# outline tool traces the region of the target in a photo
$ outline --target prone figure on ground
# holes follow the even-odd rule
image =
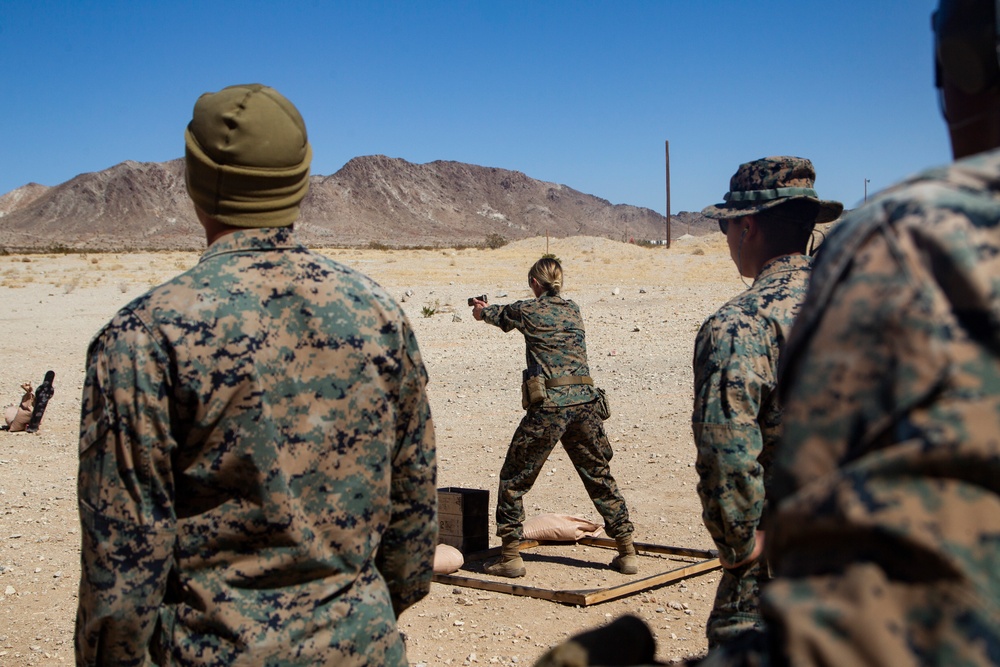
[[[34,390],[30,382],[22,383],[21,388],[24,392],[19,404],[9,406],[5,409],[4,416],[5,425],[3,429],[12,432],[19,432],[36,433],[39,429],[49,401],[54,394],[53,384],[55,373],[51,369],[45,373],[42,383]]]
[[[198,265],[126,305],[100,330],[89,346],[82,403],[78,490],[82,538],[82,565],[75,639],[78,665],[287,665],[296,664],[407,665],[396,617],[429,592],[437,534],[435,441],[426,391],[427,375],[409,322],[396,302],[368,277],[297,244],[292,230],[308,187],[312,153],[303,119],[294,105],[272,88],[249,83],[200,96],[185,132],[186,186],[209,244]]]
[[[526,349],[526,368],[523,372],[522,405],[526,411],[511,440],[500,475],[496,514],[497,534],[502,543],[502,558],[486,567],[488,574],[512,578],[524,576],[526,572],[519,550],[523,535],[524,510],[523,497],[532,487],[556,443],[561,442],[596,508],[603,518],[607,534],[616,540],[618,555],[611,561],[611,567],[625,574],[638,573],[638,559],[633,541],[634,528],[624,499],[610,470],[613,451],[604,429],[600,406],[604,403],[590,376],[583,319],[578,305],[562,296],[563,270],[557,259],[543,256],[528,272],[528,284],[535,298],[504,305],[489,305],[479,297],[470,299],[473,317],[508,332],[516,329],[524,336]]]
[[[776,445],[781,435],[782,411],[777,389],[777,367],[789,331],[805,295],[812,263],[806,252],[815,224],[834,221],[844,209],[841,203],[819,199],[815,187],[816,175],[811,161],[794,156],[767,157],[740,165],[733,177],[723,203],[705,208],[701,213],[718,221],[740,276],[754,280],[750,287],[723,305],[701,325],[694,347],[694,403],[692,419],[703,521],[719,552],[723,569],[706,632],[710,648],[748,629],[760,627],[759,592],[769,577],[764,552],[766,530],[762,522],[767,502],[766,486]]]
[[[763,628],[745,633],[691,663],[700,667],[803,665],[1000,665],[1000,382],[1000,163],[1000,80],[998,12],[996,0],[941,0],[932,20],[937,88],[955,162],[921,172],[879,193],[842,220],[818,252],[807,295],[782,356],[779,379],[784,410],[784,431],[773,465],[766,553],[776,575],[762,593]]]

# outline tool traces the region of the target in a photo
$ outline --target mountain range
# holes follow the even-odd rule
[[[532,179],[521,172],[448,161],[414,164],[402,159],[379,155],[354,158],[332,176],[313,175],[295,227],[298,240],[312,247],[354,247],[378,245],[390,247],[449,247],[481,245],[538,236],[598,236],[623,241],[655,241],[667,238],[665,216],[651,209],[610,202],[564,185]],[[83,174],[51,188],[31,182],[0,197],[0,252],[198,250],[205,246],[204,234],[185,189],[183,159],[161,162],[126,161],[102,171]],[[713,229],[715,224],[696,213],[672,215],[672,237],[685,233],[700,234]]]

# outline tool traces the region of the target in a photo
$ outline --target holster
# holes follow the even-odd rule
[[[543,402],[547,396],[545,382],[545,378],[541,375],[544,369],[539,365],[533,365],[522,371],[522,408],[526,410],[532,405]]]

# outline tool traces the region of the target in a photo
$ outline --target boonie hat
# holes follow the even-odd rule
[[[260,84],[245,84],[202,95],[195,104],[192,119],[185,131],[185,180],[188,192],[195,205],[211,217],[231,226],[257,228],[289,226],[299,217],[299,206],[308,191],[312,153],[303,119],[294,105],[274,89]]]
[[[811,161],[805,158],[789,156],[771,156],[742,164],[730,180],[730,190],[724,196],[724,202],[703,209],[701,214],[714,219],[735,218],[753,214],[795,199],[806,199],[818,203],[819,207],[815,223],[829,222],[837,219],[843,211],[843,205],[839,202],[819,199],[814,187],[816,175]]]

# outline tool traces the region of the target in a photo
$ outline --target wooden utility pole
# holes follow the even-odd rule
[[[666,180],[666,244],[667,248],[670,248],[671,242],[671,213],[670,190],[670,170],[669,147],[669,141],[665,141]]]

